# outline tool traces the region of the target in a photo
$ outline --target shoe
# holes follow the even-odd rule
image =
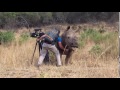
[[[57,67],[61,67],[63,65],[57,65]]]

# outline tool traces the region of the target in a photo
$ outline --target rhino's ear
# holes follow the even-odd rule
[[[70,28],[70,27],[69,25],[66,30],[67,32]]]

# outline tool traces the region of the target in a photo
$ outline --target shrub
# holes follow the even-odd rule
[[[85,30],[85,31],[81,36],[81,38],[85,40],[89,39],[93,41],[94,41],[94,43],[98,44],[102,42],[103,40],[103,35],[99,32],[97,30],[91,29],[87,29],[89,30]]]
[[[103,35],[98,32],[99,31],[95,31],[91,34],[90,38],[97,44],[100,44],[101,43],[103,39]]]
[[[28,40],[30,36],[28,35],[30,34],[24,33],[20,35],[19,43],[20,45]]]
[[[8,31],[6,32],[0,32],[0,43],[2,44],[6,44],[10,43],[15,40],[15,36],[13,32]]]
[[[93,46],[89,52],[94,55],[98,55],[102,53],[102,48],[98,45],[94,45],[96,46]]]

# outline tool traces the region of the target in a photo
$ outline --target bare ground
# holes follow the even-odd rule
[[[37,68],[33,67],[32,67],[28,69],[15,69],[11,70],[7,69],[9,70],[0,71],[0,78],[117,78],[118,76],[118,68],[110,67],[111,68],[105,67],[80,67],[71,65],[69,66],[56,67],[54,66],[42,66],[39,71]]]

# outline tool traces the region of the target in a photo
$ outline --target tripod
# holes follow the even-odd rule
[[[36,41],[35,47],[32,58],[31,65],[33,62],[34,55],[36,50],[37,44],[39,45],[39,57],[40,55],[40,51],[42,48],[42,42],[38,42]],[[47,50],[47,53],[45,57],[43,62],[46,64],[50,62],[49,57],[49,52]]]

